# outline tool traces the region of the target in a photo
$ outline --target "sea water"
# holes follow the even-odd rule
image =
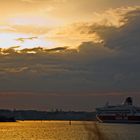
[[[140,125],[138,124],[107,124],[91,122],[71,121],[73,122],[69,123],[69,121],[19,121],[17,122],[12,122],[0,123],[0,140],[140,140]]]

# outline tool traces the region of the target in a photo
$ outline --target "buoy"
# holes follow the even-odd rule
[[[71,120],[69,120],[69,125],[71,125]]]

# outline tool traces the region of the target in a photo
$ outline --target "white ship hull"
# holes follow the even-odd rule
[[[96,115],[97,120],[102,123],[133,123],[138,124],[139,123],[140,125],[140,116],[129,116],[125,117],[121,116],[123,117],[110,116]]]

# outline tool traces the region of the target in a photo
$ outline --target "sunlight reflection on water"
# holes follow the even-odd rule
[[[109,124],[96,124],[92,122],[88,122],[72,121],[72,126],[71,124],[70,126],[68,121],[21,121],[17,122],[5,123],[0,123],[0,140],[97,140],[103,140],[103,136],[105,136],[105,140],[140,140],[140,136],[139,132],[140,128],[140,125],[129,125]],[[95,136],[95,135],[100,134],[101,136],[100,138]],[[98,132],[97,128],[98,129],[100,130]]]

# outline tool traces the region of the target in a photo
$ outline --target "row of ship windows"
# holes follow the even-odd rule
[[[132,111],[130,110],[97,110],[100,111],[109,111],[107,112],[116,111],[122,111],[120,112],[125,111]],[[134,109],[135,111],[140,112],[140,110],[136,109]],[[132,110],[133,110],[133,109],[132,108]]]
[[[99,112],[102,113],[130,113],[130,111],[101,111],[103,112]]]
[[[130,112],[130,110],[98,110],[104,112],[105,111],[110,112],[114,111],[115,112],[120,112],[118,111],[123,112],[125,111],[126,112]]]
[[[101,114],[105,114],[103,113],[108,114],[113,113],[111,114],[122,113],[120,114],[125,113],[131,113],[129,112],[101,112]]]

